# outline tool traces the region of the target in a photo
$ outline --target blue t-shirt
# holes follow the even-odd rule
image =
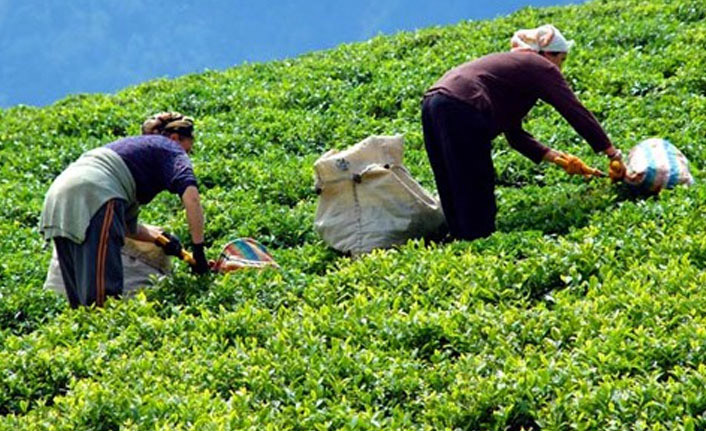
[[[181,196],[189,185],[198,186],[190,159],[184,149],[176,142],[166,137],[159,135],[143,135],[124,138],[109,144],[105,146],[116,152],[125,162],[135,181],[137,201],[142,205],[149,203],[157,194],[164,190]]]

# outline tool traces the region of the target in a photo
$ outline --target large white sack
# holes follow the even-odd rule
[[[445,227],[445,221],[439,202],[416,182],[403,165],[403,136],[371,136],[344,151],[330,150],[315,162],[315,186],[320,196],[315,221],[315,228],[328,245],[338,250],[356,255],[377,248],[384,248],[403,243],[410,239],[438,235]]]
[[[141,287],[152,285],[151,276],[161,277],[171,273],[171,264],[168,256],[164,254],[163,249],[151,243],[133,240],[126,237],[121,253],[124,276],[124,290],[123,295],[128,296],[132,294]],[[46,277],[44,288],[52,290],[62,296],[66,296],[65,288],[56,251],[54,248]]]

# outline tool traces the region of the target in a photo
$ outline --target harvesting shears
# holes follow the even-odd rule
[[[186,262],[191,265],[196,265],[196,262],[191,253],[186,250],[182,248],[181,252],[179,257]],[[161,234],[157,236],[156,240],[160,245],[165,246],[171,241],[164,235]]]
[[[559,153],[559,155],[552,161],[556,164],[563,168],[568,174],[575,175],[582,175],[587,178],[596,177],[604,177],[605,175],[603,172],[597,169],[590,167],[579,158],[575,156],[563,153]]]
[[[264,246],[257,241],[251,238],[238,238],[226,244],[217,261],[210,260],[209,265],[212,272],[219,272],[223,273],[248,268],[255,268],[259,269],[270,268],[280,268]],[[195,265],[196,261],[191,253],[182,248],[180,258],[191,265]],[[170,241],[165,235],[159,235],[156,240],[162,245],[166,245]]]
[[[624,179],[626,175],[626,169],[624,165],[621,161],[617,160],[613,160],[610,164],[609,171],[609,176],[613,183],[620,181]]]

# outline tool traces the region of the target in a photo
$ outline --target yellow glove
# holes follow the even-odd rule
[[[626,174],[626,168],[624,164],[623,164],[621,160],[614,160],[610,162],[609,169],[609,176],[612,182],[617,182],[623,180]]]
[[[604,173],[599,170],[590,167],[577,157],[569,154],[559,153],[561,154],[552,161],[563,168],[569,175],[582,175],[587,178],[594,176],[599,177],[603,177]]]

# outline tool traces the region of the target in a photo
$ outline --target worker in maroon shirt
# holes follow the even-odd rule
[[[624,174],[620,151],[616,149],[593,115],[580,103],[559,71],[574,41],[566,40],[556,28],[549,24],[532,30],[520,30],[513,35],[511,52],[492,54],[461,65],[449,71],[425,93],[422,108],[422,118],[425,146],[434,174],[442,205],[452,238],[469,240],[490,235],[495,229],[496,204],[494,194],[495,174],[491,157],[491,141],[502,132],[511,146],[536,163],[545,160],[553,162],[562,154],[540,143],[522,127],[522,120],[539,99],[551,104],[590,145],[595,152],[604,152],[611,160],[618,160]]]

